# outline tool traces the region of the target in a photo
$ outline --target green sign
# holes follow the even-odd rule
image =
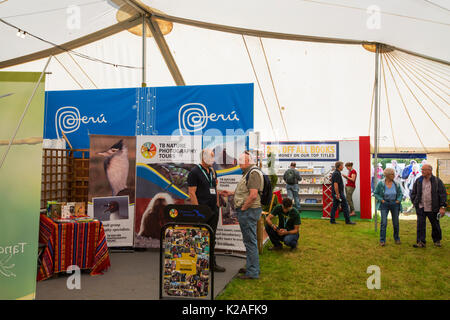
[[[36,290],[37,260],[39,229],[39,219],[41,180],[42,142],[45,95],[45,82],[43,76],[40,82],[28,109],[19,128],[20,120],[40,78],[41,73],[19,72],[0,72],[0,202],[0,299],[34,299]],[[11,146],[10,142],[15,133],[19,127]]]

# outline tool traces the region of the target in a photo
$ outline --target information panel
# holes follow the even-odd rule
[[[161,246],[160,299],[213,299],[213,276],[211,268],[213,251],[211,246],[214,236],[209,226],[200,224],[196,225],[185,225],[169,224],[164,226],[162,231]]]

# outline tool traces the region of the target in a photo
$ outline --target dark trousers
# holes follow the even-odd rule
[[[219,208],[214,208],[216,209],[211,208],[212,214],[212,215],[209,220],[206,221],[206,225],[207,223],[211,228],[213,230],[214,238],[214,242],[212,243],[211,244],[212,249],[214,249],[216,243],[215,238],[218,223],[219,215]],[[213,266],[217,265],[216,264],[216,256],[214,253],[213,258]]]
[[[272,243],[275,247],[278,247],[282,246],[282,242],[283,242],[288,246],[292,248],[296,248],[299,237],[299,234],[291,234],[282,236],[278,235],[278,233],[266,224],[265,229]]]
[[[417,243],[421,242],[426,244],[426,218],[428,218],[431,224],[432,230],[432,236],[433,242],[442,241],[442,233],[439,220],[437,218],[437,213],[429,212],[424,212],[424,208],[416,208],[417,218]]]
[[[344,216],[346,223],[350,222],[349,211],[348,203],[345,196],[343,192],[342,193],[341,191],[340,196],[341,201],[339,201],[336,197],[334,193],[332,195],[333,199],[333,203],[332,208],[330,213],[331,217],[330,218],[330,222],[335,222],[335,215],[339,205],[340,203],[344,214]]]

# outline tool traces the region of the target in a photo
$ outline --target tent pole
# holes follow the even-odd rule
[[[374,188],[378,184],[376,170],[378,161],[379,141],[379,87],[380,89],[379,82],[379,70],[380,48],[380,44],[376,42],[375,65],[375,92],[374,125]],[[375,225],[375,232],[377,232],[377,211],[375,208],[375,215],[374,219]]]
[[[145,15],[146,14],[142,15],[142,87],[146,87],[146,46],[146,22]]]

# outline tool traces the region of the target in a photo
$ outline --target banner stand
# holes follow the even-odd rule
[[[159,300],[205,300],[209,295],[210,300],[214,300],[214,272],[212,267],[213,265],[214,248],[210,245],[215,241],[214,233],[209,225],[200,223],[196,224],[190,223],[176,223],[172,222],[164,225],[161,230],[160,262]],[[165,259],[166,261],[165,253],[167,248],[164,244],[165,234],[167,229],[173,227],[173,229],[180,228],[188,229],[190,228],[207,229],[209,233],[208,242],[210,250],[209,253],[209,258],[208,279],[208,293],[205,298],[193,296],[188,295],[188,291],[193,291],[188,289],[184,291],[182,296],[173,296],[164,295],[162,290],[166,289],[165,287]],[[183,294],[186,293],[186,296]]]
[[[207,299],[214,300],[214,272],[212,267],[214,262],[214,252],[215,234],[209,225],[205,223],[211,216],[211,211],[208,206],[200,205],[196,206],[192,205],[168,205],[165,209],[164,213],[167,221],[161,229],[160,238],[160,261],[159,284],[159,300],[205,300]]]

